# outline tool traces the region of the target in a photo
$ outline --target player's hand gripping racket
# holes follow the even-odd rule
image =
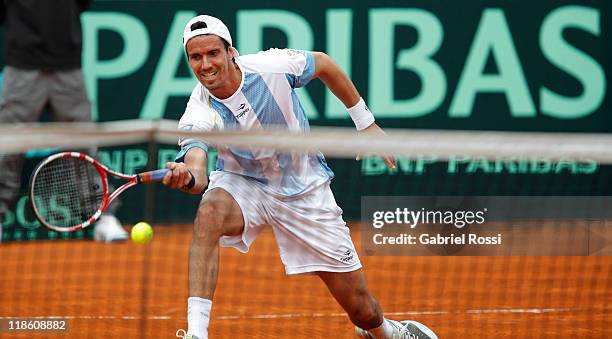
[[[122,174],[111,170],[89,156],[81,153],[73,152],[63,152],[48,157],[35,168],[30,180],[29,195],[31,204],[36,218],[45,226],[56,231],[65,232],[82,229],[94,223],[113,200],[126,189],[141,183],[148,183],[161,182],[166,173],[171,170],[163,169],[131,175]],[[113,192],[109,192],[108,174],[128,181]]]

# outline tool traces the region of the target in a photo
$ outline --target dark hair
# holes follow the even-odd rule
[[[207,28],[207,24],[205,22],[199,21],[191,25],[191,30],[193,31],[197,29],[203,28]],[[219,38],[222,42],[224,46],[225,50],[229,52],[230,45],[229,42],[219,36],[218,35]],[[233,57],[231,61],[235,63],[235,57]],[[187,53],[186,49],[185,52],[186,53]]]
[[[190,26],[191,31],[193,31],[199,29],[206,28],[208,27],[206,23],[202,21],[198,21],[194,23]]]
[[[220,37],[219,37],[223,43],[224,46],[226,51],[229,53],[230,44],[224,39]],[[232,57],[232,62],[235,64],[236,63],[235,58],[236,57]]]
[[[220,37],[219,37],[222,41],[224,45],[225,49],[229,51],[230,45],[226,40]]]

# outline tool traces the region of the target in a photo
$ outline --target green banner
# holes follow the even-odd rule
[[[324,51],[334,58],[352,78],[376,115],[388,127],[606,132],[611,128],[607,86],[610,63],[610,2],[595,1],[412,1],[409,6],[400,6],[394,1],[366,1],[343,6],[343,2],[293,3],[289,6],[282,2],[256,1],[212,4],[195,1],[152,1],[148,2],[115,1],[96,3],[92,11],[84,13],[84,63],[88,87],[99,120],[134,118],[179,118],[195,80],[189,70],[180,41],[185,22],[195,14],[208,13],[219,17],[227,23],[240,53],[246,54],[273,47],[285,47]],[[321,86],[311,85],[300,94],[314,124],[350,125],[345,110],[336,99]]]

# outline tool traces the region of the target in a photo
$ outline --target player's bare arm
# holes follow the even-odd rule
[[[340,101],[348,108],[356,106],[360,103],[361,97],[353,83],[348,76],[334,60],[326,54],[321,52],[314,52],[315,62],[315,70],[313,78],[319,78]],[[371,133],[386,134],[374,121],[366,127],[360,130],[360,132],[367,133]],[[396,158],[386,155],[382,157],[389,168],[396,168]],[[358,161],[360,157],[358,154]]]
[[[355,86],[348,76],[334,60],[326,54],[322,52],[313,52],[315,60],[315,70],[312,78],[319,78],[340,101],[347,107],[352,107],[360,101],[360,96]]]
[[[184,158],[184,162],[170,162],[166,163],[166,168],[173,170],[167,174],[162,181],[164,185],[174,189],[180,189],[185,192],[193,194],[201,194],[208,185],[208,180],[206,167],[207,159],[207,154],[202,148],[194,147],[187,151]],[[195,184],[189,188],[188,187],[193,178]]]

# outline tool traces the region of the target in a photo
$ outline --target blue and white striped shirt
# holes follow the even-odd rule
[[[312,78],[315,68],[314,55],[310,52],[285,49],[272,49],[264,52],[236,57],[236,62],[242,72],[242,81],[237,91],[227,99],[216,99],[205,87],[198,83],[192,93],[186,109],[179,123],[179,129],[207,131],[213,129],[238,129],[247,130],[273,128],[282,128],[294,131],[306,131],[310,129],[308,119],[294,89],[306,85]],[[235,173],[254,179],[272,194],[288,197],[303,194],[333,178],[333,173],[328,167],[322,154],[291,153],[281,153],[273,150],[227,147],[220,147],[217,161],[216,170]],[[187,139],[180,142],[182,149],[177,158],[181,158],[190,147],[200,147],[207,150],[206,144],[200,140]]]

